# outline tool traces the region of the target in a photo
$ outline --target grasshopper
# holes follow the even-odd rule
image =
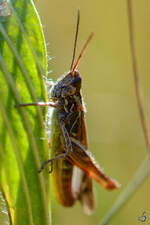
[[[40,173],[48,163],[51,163],[52,169],[52,178],[57,199],[60,204],[64,206],[72,206],[76,200],[80,201],[86,214],[91,214],[95,208],[95,195],[94,195],[92,179],[95,180],[108,191],[116,189],[119,185],[117,182],[106,175],[88,150],[88,144],[85,120],[85,111],[81,91],[82,78],[80,74],[77,70],[77,67],[82,56],[88,44],[93,37],[93,33],[91,33],[82,49],[78,58],[75,64],[74,63],[76,48],[80,16],[80,13],[78,9],[77,23],[74,46],[73,56],[70,71],[64,76],[59,79],[51,89],[51,102],[45,102],[21,104],[18,106],[49,106],[54,108],[52,118],[52,123],[50,143],[51,147],[51,158],[44,162],[39,171]]]

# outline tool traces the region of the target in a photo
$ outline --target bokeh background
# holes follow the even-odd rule
[[[42,21],[48,52],[48,57],[52,58],[48,63],[48,70],[52,71],[49,75],[54,81],[69,70],[72,58],[73,44],[76,24],[77,10],[80,7],[81,16],[77,52],[77,57],[91,30],[96,34],[87,49],[85,54],[82,59],[78,68],[83,78],[82,90],[87,109],[86,117],[88,129],[89,145],[96,159],[109,175],[118,180],[121,184],[121,189],[110,193],[106,191],[95,182],[94,185],[96,190],[97,208],[92,216],[86,216],[78,202],[73,208],[65,208],[58,205],[54,198],[52,200],[53,207],[52,214],[53,224],[70,225],[89,225],[98,224],[100,220],[107,212],[132,178],[144,159],[147,153],[136,101],[129,40],[127,2],[118,0],[114,1],[96,0],[91,1],[89,0],[66,0],[62,1],[58,0],[53,1],[45,0],[36,0],[36,6]],[[150,1],[146,0],[133,0],[134,26],[136,42],[136,51],[138,62],[138,68],[140,77],[140,81],[147,120],[149,125],[150,105],[149,103],[150,97]],[[150,202],[149,198],[150,182],[149,177],[136,192],[133,196],[109,224],[112,225],[140,224],[138,218],[145,211],[148,218],[144,224],[150,224]]]

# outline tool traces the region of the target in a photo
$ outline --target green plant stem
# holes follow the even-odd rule
[[[132,179],[130,183],[128,184],[124,191],[117,200],[113,206],[104,218],[99,224],[100,225],[104,225],[108,224],[108,223],[115,214],[118,213],[121,208],[131,197],[144,181],[150,173],[150,165],[149,158],[148,155],[138,170],[135,175]]]
[[[134,79],[135,86],[135,90],[138,107],[139,112],[140,116],[141,124],[143,129],[143,133],[145,138],[145,141],[148,153],[150,157],[150,142],[148,128],[147,124],[144,110],[144,106],[143,102],[142,95],[139,82],[139,77],[137,61],[136,52],[135,42],[134,33],[133,17],[132,8],[132,2],[131,0],[127,0],[128,16],[129,33],[130,45],[132,60],[132,64]]]
[[[108,223],[112,217],[116,214],[132,195],[139,187],[149,174],[150,172],[150,163],[149,159],[150,153],[150,141],[149,137],[148,128],[144,111],[144,105],[142,99],[142,95],[139,83],[139,77],[137,63],[136,50],[135,46],[134,29],[133,23],[132,4],[131,0],[127,0],[128,21],[129,31],[130,46],[131,50],[132,62],[133,73],[134,77],[135,87],[136,96],[141,123],[143,130],[146,145],[148,153],[147,157],[133,178],[124,191],[117,200],[114,205],[107,214],[104,218],[100,224],[100,225],[104,225]]]

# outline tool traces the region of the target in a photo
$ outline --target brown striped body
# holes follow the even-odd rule
[[[79,169],[75,168],[75,167],[72,163],[68,157],[62,159],[60,159],[53,162],[53,170],[52,175],[53,185],[58,202],[64,206],[72,206],[78,198],[81,202],[87,213],[89,214],[94,210],[95,206],[95,199],[93,191],[92,179],[87,175]],[[66,149],[64,143],[64,139],[62,135],[61,128],[59,124],[58,117],[58,111],[54,109],[52,120],[51,141],[51,156],[54,157],[54,155],[63,153]],[[87,139],[84,120],[83,119],[84,115],[82,111],[82,116],[80,116],[77,122],[78,126],[77,132],[76,133],[72,131],[73,135],[72,136],[76,136],[77,140],[84,145],[87,150]],[[73,180],[74,179],[75,179],[75,181],[74,185],[72,184]],[[74,170],[77,170],[76,174],[74,174]],[[75,145],[74,150],[77,149]],[[78,186],[75,189],[74,186]],[[71,135],[71,131],[70,134]]]
[[[83,54],[88,44],[93,36],[92,32],[84,45],[74,65],[74,63],[77,40],[80,15],[80,11],[78,9],[77,24],[74,45],[73,55],[70,70],[66,75],[58,80],[51,90],[51,98],[52,102],[43,103],[33,103],[21,104],[18,106],[47,106],[54,107],[52,118],[51,131],[51,136],[50,140],[51,144],[51,158],[45,161],[38,172],[40,173],[49,162],[53,165],[52,178],[56,196],[59,203],[64,206],[72,206],[76,200],[80,201],[86,214],[91,214],[95,207],[95,199],[93,189],[92,178],[107,190],[112,190],[118,187],[118,183],[106,175],[95,160],[91,155],[88,149],[88,145],[84,114],[85,114],[82,100],[81,89],[81,77],[79,73],[76,69]]]
[[[52,99],[56,102],[56,109],[54,109],[52,120],[51,141],[51,156],[54,160],[58,155],[61,155],[67,152],[66,156],[53,161],[53,168],[52,177],[55,191],[57,199],[62,205],[67,206],[72,206],[77,199],[81,202],[85,211],[89,214],[94,210],[95,206],[95,199],[93,191],[92,179],[96,180],[99,183],[108,190],[112,190],[118,187],[118,183],[112,179],[107,176],[93,158],[88,150],[87,136],[84,115],[84,109],[82,101],[82,97],[80,93],[81,83],[81,78],[79,73],[76,70],[73,78],[71,72],[69,73],[60,80],[56,84],[53,88],[51,94]],[[74,174],[74,170],[78,171]],[[72,149],[68,151],[69,147]]]

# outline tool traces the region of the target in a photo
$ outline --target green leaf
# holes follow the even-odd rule
[[[11,13],[5,14],[0,13],[0,100],[0,156],[1,160],[0,169],[0,185],[7,201],[12,222],[12,224],[25,225],[46,225],[50,224],[49,215],[49,185],[47,172],[38,174],[38,170],[44,160],[48,158],[47,151],[47,147],[44,122],[46,117],[46,110],[38,107],[16,108],[14,106],[22,102],[26,103],[29,102],[46,101],[45,87],[41,76],[46,75],[46,49],[40,21],[32,1],[28,0],[11,0],[8,6]]]

